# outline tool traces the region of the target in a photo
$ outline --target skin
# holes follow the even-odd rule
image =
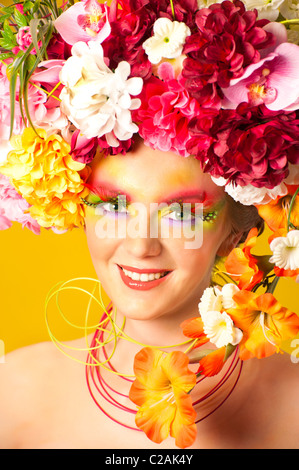
[[[225,205],[222,207],[214,224],[203,226],[203,245],[195,250],[186,249],[183,239],[152,237],[145,233],[143,237],[110,238],[99,240],[94,231],[99,217],[93,208],[86,208],[86,236],[92,260],[97,274],[118,312],[117,325],[126,317],[126,333],[140,343],[165,346],[185,340],[178,325],[185,319],[197,315],[197,305],[203,291],[209,284],[211,270],[216,254],[224,255],[232,249],[241,234],[231,236]],[[115,423],[98,410],[91,398],[85,383],[85,369],[79,361],[86,361],[85,340],[75,340],[67,345],[78,349],[75,362],[66,357],[49,342],[30,346],[7,355],[6,362],[0,369],[0,448],[47,448],[160,449],[175,448],[173,439],[169,438],[160,445],[150,442],[143,433],[130,430]],[[245,361],[240,379],[234,392],[221,408],[198,424],[198,436],[191,449],[212,448],[298,448],[299,439],[298,420],[298,364],[291,362],[287,354],[264,359]],[[141,202],[150,210],[150,203],[167,199],[175,193],[186,192],[186,188],[200,188],[201,192],[209,195],[207,200],[214,206],[223,199],[223,189],[215,186],[208,175],[203,174],[197,161],[151,150],[140,143],[134,151],[124,156],[102,158],[94,162],[89,183],[113,185],[130,196],[132,202]],[[121,279],[117,264],[150,269],[168,269],[172,271],[167,280],[149,291],[138,291],[128,288]],[[127,341],[119,341],[113,359],[114,368],[126,374],[133,374],[133,357],[142,347]],[[222,388],[200,407],[199,412],[205,414],[213,410],[228,394],[237,377],[237,369]],[[103,376],[112,387],[127,395],[129,390],[128,382],[102,370]],[[202,382],[194,391],[195,400],[213,388],[223,375],[224,371],[215,377]],[[98,397],[101,405],[109,412],[128,425],[134,426],[134,415],[118,412]],[[127,398],[118,398],[123,404],[132,408]],[[153,214],[148,209],[147,218]],[[174,349],[184,350],[183,345]]]

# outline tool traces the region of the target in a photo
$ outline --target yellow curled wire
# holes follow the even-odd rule
[[[124,318],[122,325],[118,326],[116,322],[116,309],[114,308],[112,312],[108,312],[103,300],[102,295],[101,284],[99,280],[87,277],[77,277],[64,282],[59,282],[51,289],[46,297],[45,304],[45,314],[46,324],[50,338],[56,347],[66,356],[84,365],[95,366],[100,366],[116,375],[128,377],[135,377],[132,375],[125,375],[105,366],[112,358],[116,350],[117,342],[121,339],[128,341],[141,347],[147,347],[148,345],[135,340],[125,333],[124,329],[126,321]],[[57,338],[53,333],[51,329],[48,317],[49,302],[55,298],[57,308],[60,315],[67,324],[77,329],[83,329],[86,345],[86,347],[82,348],[75,347],[64,343]],[[59,301],[60,293],[69,290],[75,290],[88,295],[89,299],[85,316],[84,326],[77,325],[67,319],[61,308]],[[100,322],[94,325],[88,326],[88,321],[92,300],[94,300],[100,308],[102,312],[106,313],[106,318]],[[96,329],[107,334],[105,341],[100,341],[97,337],[95,340],[97,346],[89,346],[87,331],[91,329]],[[78,359],[67,353],[63,348],[76,351],[85,351],[90,354],[93,360],[93,364]],[[196,339],[188,339],[185,341],[177,344],[166,346],[151,346],[155,349],[169,349],[181,346],[188,345],[185,353],[189,352],[197,341]],[[111,353],[104,361],[101,361],[91,352],[99,350],[110,343],[114,343]],[[87,281],[91,281],[95,283],[92,293],[85,289],[75,286],[69,286],[70,283],[77,281]],[[94,295],[98,286],[98,293],[100,298],[99,299]],[[107,327],[110,323],[110,328]]]

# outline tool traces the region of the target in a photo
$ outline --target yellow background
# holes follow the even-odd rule
[[[11,229],[0,231],[1,257],[0,284],[1,288],[0,319],[0,344],[4,344],[5,353],[20,347],[49,339],[48,331],[46,326],[44,309],[46,297],[49,291],[57,282],[61,282],[78,277],[96,277],[90,258],[83,229],[76,229],[63,235],[58,235],[49,230],[42,229],[41,235],[35,235],[28,229],[22,229],[20,224],[15,223]],[[299,312],[299,284],[289,280],[281,279],[274,294],[282,304],[294,311]],[[51,326],[60,339],[65,340],[81,336],[82,332],[69,327],[67,323],[62,321],[56,311],[51,317]],[[71,293],[67,298],[67,310],[70,321],[81,324],[85,312],[83,303],[78,300],[78,296]],[[267,242],[268,231],[263,236],[256,254],[269,253]],[[3,0],[5,6],[13,2]]]

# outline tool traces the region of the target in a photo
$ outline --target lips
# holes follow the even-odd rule
[[[117,265],[120,272],[121,277],[126,286],[136,290],[148,290],[158,286],[167,279],[169,275],[172,271],[168,270],[148,269],[142,269],[134,268],[122,265],[123,266]]]

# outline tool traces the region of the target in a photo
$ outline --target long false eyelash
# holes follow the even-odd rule
[[[112,198],[108,198],[107,200],[99,199],[99,201],[93,203],[88,201],[84,198],[81,198],[81,201],[85,204],[92,207],[95,207],[101,204],[110,203],[117,203],[119,201],[117,196]]]
[[[117,202],[117,198],[112,198],[106,201],[101,200],[95,203],[90,202],[85,199],[86,198],[81,198],[82,202],[88,206],[93,207],[95,207],[103,203],[112,203]],[[206,214],[203,215],[202,220],[205,222],[213,223],[216,219],[218,216],[218,210],[214,210],[216,211],[211,211]]]
[[[102,200],[98,202],[94,203],[88,201],[84,198],[81,197],[81,201],[88,206],[94,207],[102,203],[107,202],[111,202],[109,201],[102,201]]]

